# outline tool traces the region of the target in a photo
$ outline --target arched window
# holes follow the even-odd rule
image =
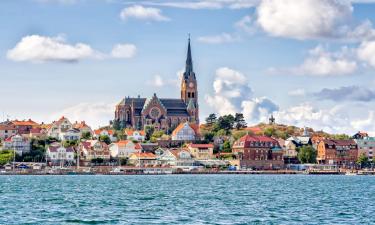
[[[191,94],[192,99],[193,98],[195,98],[195,93],[193,91]]]
[[[191,93],[189,91],[188,93],[188,98],[192,97],[191,96]]]

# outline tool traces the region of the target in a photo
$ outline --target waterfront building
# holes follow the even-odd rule
[[[72,124],[66,117],[62,116],[59,120],[55,121],[54,121],[48,126],[47,130],[48,136],[56,138],[60,138],[61,137],[61,133],[63,133],[70,129],[72,129]]]
[[[368,137],[368,136],[361,139],[357,139],[353,140],[357,143],[358,149],[358,157],[362,155],[365,155],[367,158],[368,156],[369,161],[373,161],[373,159],[375,148],[375,137]]]
[[[93,132],[90,126],[87,125],[85,121],[78,122],[76,121],[72,126],[72,128],[77,129],[79,130],[81,135],[84,133],[90,133],[90,135],[93,135]]]
[[[133,140],[143,142],[145,139],[145,131],[143,130],[137,130],[129,129],[125,129],[124,133],[126,136],[128,140]]]
[[[196,140],[198,135],[199,129],[199,125],[194,123],[185,122],[180,124],[173,130],[171,137],[173,141],[174,140],[187,141],[192,141]]]
[[[134,153],[130,154],[128,161],[128,164],[133,165],[139,167],[145,167],[156,166],[157,164],[157,159],[155,154],[149,152],[145,153],[144,152],[140,152],[138,153]]]
[[[84,163],[87,165],[95,159],[103,159],[103,161],[108,161],[110,158],[110,153],[108,145],[106,143],[96,140],[87,140],[82,142],[78,145],[80,160],[85,162]]]
[[[284,165],[283,156],[283,152],[277,140],[270,137],[265,136],[245,135],[239,139],[233,144],[232,151],[233,153],[239,161],[241,167],[244,167],[258,169],[269,169],[282,168]]]
[[[109,146],[110,153],[112,157],[117,158],[124,158],[129,157],[130,154],[143,151],[142,150],[142,147],[140,143],[136,142],[134,142],[131,140],[122,140],[115,143],[111,143]]]
[[[132,128],[136,130],[143,130],[145,126],[152,126],[157,130],[163,130],[167,133],[169,133],[181,123],[188,121],[189,122],[199,124],[198,88],[197,87],[198,84],[195,73],[193,69],[193,65],[191,51],[190,40],[189,38],[185,70],[182,77],[180,90],[180,98],[159,98],[155,93],[151,98],[131,97],[125,97],[116,107],[113,124],[121,128]]]
[[[303,136],[293,136],[288,138],[285,142],[283,152],[284,162],[287,163],[297,163],[299,162],[297,156],[298,155],[297,148],[299,148],[303,146],[312,145],[311,139],[309,136],[305,135]]]
[[[189,151],[185,149],[159,149],[154,152],[157,156],[158,164],[159,164],[163,166],[170,166],[178,168],[189,168],[195,166],[195,161],[192,157]]]
[[[11,136],[16,135],[18,133],[18,129],[13,125],[9,124],[9,125],[4,124],[0,124],[0,140],[4,140]]]
[[[75,151],[73,147],[66,147],[68,148],[63,147],[60,143],[56,142],[48,146],[46,153],[47,159],[51,164],[53,166],[60,165],[62,166],[67,164],[70,165],[74,163],[75,161],[74,157]]]
[[[187,147],[190,153],[194,158],[194,159],[201,160],[205,160],[214,158],[213,153],[214,144],[188,144],[188,146]]]
[[[16,135],[11,136],[4,140],[3,147],[3,149],[11,150],[15,151],[18,155],[22,155],[22,154],[30,152],[31,148],[31,144],[28,138],[22,136],[18,134]]]
[[[317,147],[317,162],[320,164],[336,164],[342,167],[353,167],[356,163],[358,156],[358,147],[355,141],[350,139],[351,140],[342,140],[326,139],[321,141],[320,141]]]

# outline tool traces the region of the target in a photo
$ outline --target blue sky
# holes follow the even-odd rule
[[[187,34],[191,33],[194,68],[198,78],[201,115],[201,121],[212,111],[221,114],[243,112],[249,124],[264,123],[272,112],[278,122],[311,127],[337,133],[365,130],[375,134],[375,30],[373,26],[375,19],[375,5],[372,1],[296,0],[238,0],[164,1],[86,0],[32,0],[16,1],[6,0],[0,2],[0,64],[1,88],[0,108],[1,118],[20,119],[32,118],[38,121],[50,122],[63,115],[73,120],[85,120],[95,127],[106,124],[113,117],[114,105],[125,96],[150,96],[155,92],[162,97],[179,97],[179,74],[184,67],[187,43]]]

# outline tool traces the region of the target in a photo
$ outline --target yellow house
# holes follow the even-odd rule
[[[188,149],[192,156],[196,159],[202,160],[211,159],[213,158],[213,151],[214,145],[212,144],[189,144],[188,147]]]

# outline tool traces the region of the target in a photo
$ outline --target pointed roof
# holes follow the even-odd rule
[[[188,41],[188,46],[186,62],[185,70],[184,74],[184,78],[186,79],[191,75],[193,75],[195,78],[195,75],[193,71],[193,65],[191,52],[190,37],[190,35]]]

